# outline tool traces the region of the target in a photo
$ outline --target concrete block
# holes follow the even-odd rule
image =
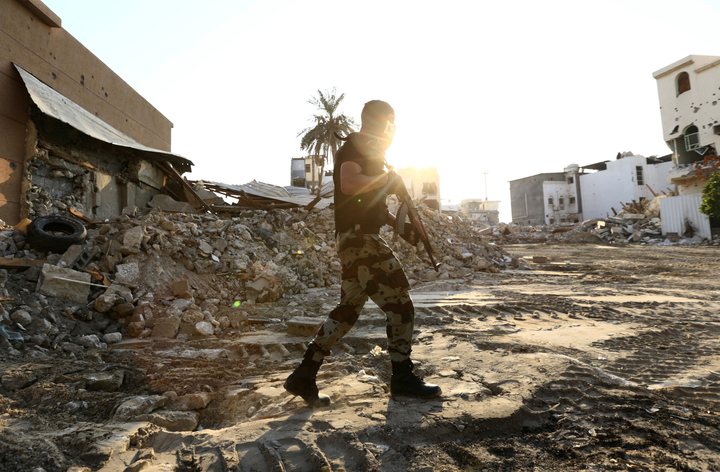
[[[287,321],[287,333],[290,335],[294,335],[306,337],[314,337],[324,321],[324,319],[320,320],[315,318],[301,317],[297,317]]]
[[[142,226],[135,226],[135,227],[128,229],[125,233],[123,237],[123,246],[129,249],[134,250],[138,250],[141,248],[141,244],[145,235],[145,228]]]
[[[174,296],[178,297],[183,294],[189,292],[192,288],[188,279],[184,279],[177,281],[172,284],[172,292]]]
[[[91,253],[80,245],[71,245],[65,252],[57,263],[56,265],[59,267],[77,269],[81,269],[85,267],[91,258]]]
[[[118,264],[116,267],[116,271],[115,278],[116,282],[127,285],[132,286],[136,285],[140,277],[140,272],[138,263],[130,262],[132,263]]]
[[[166,318],[160,318],[155,320],[155,324],[153,329],[152,336],[154,338],[158,337],[163,338],[173,338],[177,335],[180,325],[180,319],[175,317],[170,317]]]
[[[91,278],[90,274],[48,264],[44,264],[41,275],[38,281],[36,291],[46,296],[68,300],[81,304],[86,304],[90,288]]]

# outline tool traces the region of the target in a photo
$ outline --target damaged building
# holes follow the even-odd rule
[[[460,211],[463,216],[471,222],[477,222],[492,225],[499,224],[499,207],[500,201],[492,201],[480,199],[462,199],[460,206]]]
[[[537,225],[578,222],[582,220],[582,203],[579,198],[579,165],[571,164],[561,173],[544,173],[520,179],[510,181],[511,207],[513,223],[524,225]]]
[[[0,124],[4,136],[0,144],[0,219],[9,224],[17,224],[21,219],[56,214],[74,214],[92,219],[116,217],[127,207],[146,207],[155,195],[168,194],[175,198],[192,201],[180,175],[190,170],[192,162],[170,152],[172,123],[80,43],[62,28],[61,19],[39,0],[1,0],[0,32],[5,46],[0,52]],[[200,208],[204,202],[195,201]]]
[[[705,238],[711,239],[713,232],[720,232],[720,221],[710,219],[699,211],[702,198],[702,192],[706,179],[717,166],[717,154],[720,141],[720,107],[718,103],[718,86],[720,78],[720,56],[708,56],[690,55],[653,73],[657,83],[664,140],[672,152],[672,167],[669,174],[669,181],[677,187],[678,196],[664,198],[662,203],[663,223],[663,234],[672,233],[683,234],[689,226]]]
[[[615,160],[607,160],[582,167],[582,172],[579,177],[581,197],[583,204],[582,219],[604,218],[615,213],[621,209],[620,205],[624,202],[634,202],[649,201],[659,194],[666,194],[674,191],[674,186],[668,186],[668,173],[672,165],[671,155],[645,157],[641,155],[635,155],[631,152],[618,153]]]

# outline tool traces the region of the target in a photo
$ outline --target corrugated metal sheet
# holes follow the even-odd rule
[[[682,236],[686,230],[686,219],[693,226],[700,236],[706,239],[712,239],[709,217],[699,212],[699,208],[701,204],[702,198],[702,194],[693,194],[689,195],[667,197],[660,199],[661,216],[662,226],[662,234],[675,233]]]
[[[260,197],[296,204],[303,207],[311,203],[316,197],[316,195],[291,195],[285,188],[278,186],[261,182],[254,181],[241,185],[232,185],[215,182],[205,181],[209,186],[237,193],[244,192],[249,195]],[[326,198],[322,198],[315,206],[316,209],[324,209],[332,203],[332,199]]]
[[[31,99],[37,106],[42,113],[68,124],[86,135],[111,144],[131,148],[148,153],[155,158],[160,158],[164,161],[169,162],[184,171],[190,171],[193,164],[190,160],[174,154],[145,146],[106,123],[80,106],[45,84],[19,66],[15,66],[25,84]]]

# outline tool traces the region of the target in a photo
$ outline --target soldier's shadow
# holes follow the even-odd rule
[[[386,424],[389,426],[402,426],[422,424],[434,415],[442,412],[448,399],[440,397],[425,400],[406,397],[390,397],[388,400],[386,416]]]

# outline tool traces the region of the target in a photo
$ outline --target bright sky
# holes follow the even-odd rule
[[[689,55],[720,55],[720,38],[707,19],[720,17],[720,0],[606,0],[602,2],[565,1],[403,0],[127,0],[43,0],[62,20],[62,26],[174,123],[171,150],[195,162],[189,178],[240,184],[254,180],[289,186],[291,157],[302,157],[297,134],[308,125],[315,110],[307,101],[320,89],[345,93],[342,111],[359,121],[362,105],[373,98],[388,101],[396,111],[397,134],[387,156],[392,166],[438,167],[443,203],[458,204],[463,197],[501,200],[500,219],[511,222],[509,181],[545,172],[560,172],[571,163],[585,165],[611,159],[624,150],[647,156],[670,153],[662,138],[657,89],[652,73]]]

